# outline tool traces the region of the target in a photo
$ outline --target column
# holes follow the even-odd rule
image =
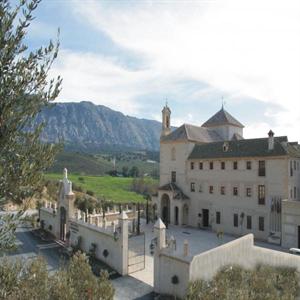
[[[166,247],[166,227],[165,225],[159,217],[154,226],[154,230],[155,236],[157,240],[157,244],[154,253],[154,291],[157,293],[161,292],[160,291],[160,253],[162,249]]]
[[[121,252],[121,253],[120,260],[121,258],[120,267],[121,267],[119,271],[123,276],[128,274],[128,218],[127,214],[123,211],[120,215],[119,218],[120,230],[119,245]]]

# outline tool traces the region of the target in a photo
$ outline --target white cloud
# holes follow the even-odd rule
[[[105,31],[114,41],[123,47],[137,51],[148,58],[147,70],[134,73],[115,66],[113,61],[107,62],[105,58],[95,64],[90,61],[97,76],[103,64],[108,64],[109,73],[107,77],[102,70],[99,83],[95,82],[95,76],[91,76],[88,81],[92,82],[90,92],[102,91],[101,100],[107,98],[110,106],[114,97],[119,101],[129,101],[133,110],[137,108],[133,98],[143,93],[169,88],[176,89],[175,78],[187,78],[206,82],[213,88],[235,95],[242,101],[244,97],[251,97],[267,103],[282,105],[284,110],[273,115],[276,124],[266,124],[264,120],[252,125],[248,132],[265,134],[266,127],[276,127],[278,133],[289,134],[294,139],[299,139],[298,129],[300,119],[300,5],[300,1],[252,0],[250,1],[218,1],[158,2],[150,1],[130,2],[131,5],[112,5],[106,2],[90,1],[86,4],[80,1],[73,1],[72,6],[76,13],[101,31]],[[82,77],[87,70],[82,66]],[[107,78],[111,78],[112,82],[110,86]],[[74,94],[78,93],[74,85]],[[190,118],[186,115],[186,121]]]

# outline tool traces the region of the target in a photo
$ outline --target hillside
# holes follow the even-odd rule
[[[158,151],[159,147],[159,141],[161,130],[161,123],[153,120],[140,119],[128,116],[101,105],[95,105],[90,102],[82,102],[78,103],[58,103],[50,108],[44,109],[37,117],[34,124],[44,122],[47,124],[42,134],[42,140],[46,142],[56,142],[63,139],[65,145],[65,149],[69,151],[81,151],[92,153],[97,153],[100,151],[121,151],[143,150]]]
[[[134,166],[139,169],[140,174],[148,174],[154,177],[154,174],[158,174],[159,163],[157,161],[159,157],[158,152],[130,152],[108,153],[89,154],[85,153],[63,151],[56,156],[53,166],[47,172],[60,174],[65,167],[73,174],[90,175],[103,175],[114,169],[113,160],[115,160],[115,164],[116,170],[120,173],[122,173],[125,167],[128,171]]]

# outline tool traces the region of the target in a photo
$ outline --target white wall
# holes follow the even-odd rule
[[[298,241],[298,228],[300,225],[300,201],[291,200],[287,200],[287,199],[282,201],[282,246],[286,248],[299,248]]]
[[[79,236],[81,237],[81,241],[80,246],[83,251],[88,253],[91,247],[91,244],[94,243],[97,245],[96,250],[96,257],[114,269],[119,273],[123,275],[124,271],[123,266],[124,260],[127,266],[127,257],[128,245],[123,245],[122,235],[120,233],[117,241],[114,240],[113,231],[99,227],[84,222],[79,220],[70,220],[70,227],[71,237],[70,235],[71,244],[75,244]],[[110,254],[105,258],[103,252],[106,248]],[[127,247],[126,250],[123,246]]]
[[[248,269],[253,268],[258,264],[263,264],[273,266],[295,267],[300,273],[300,258],[299,256],[268,249],[254,246],[253,241],[253,235],[250,234],[228,243],[192,257],[188,257],[176,256],[165,249],[154,259],[159,259],[160,281],[158,293],[162,293],[175,295],[179,297],[184,298],[189,282],[194,281],[198,279],[211,280],[213,277],[222,267],[230,265],[239,265]],[[171,282],[171,278],[175,275],[179,276],[179,284],[175,286]]]
[[[44,207],[40,208],[40,221],[42,221],[43,220],[45,225],[44,228],[46,230],[50,232],[56,237],[60,236],[59,235],[59,225],[58,214],[53,214],[53,209],[49,208],[45,208]],[[51,230],[49,230],[49,225],[53,226]]]

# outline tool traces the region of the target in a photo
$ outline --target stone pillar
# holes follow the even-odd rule
[[[83,218],[83,222],[87,221],[86,220],[86,215],[83,211],[82,216]]]
[[[88,215],[88,224],[92,224],[92,216],[90,215]]]
[[[123,211],[120,215],[119,218],[120,230],[119,245],[121,253],[120,257],[121,259],[121,263],[119,273],[124,276],[128,274],[128,218],[127,214]]]
[[[156,247],[154,253],[154,291],[157,293],[161,292],[160,291],[160,253],[162,249],[166,247],[166,227],[165,225],[159,217],[154,226],[155,237],[157,242]]]
[[[97,215],[95,218],[95,224],[98,228],[99,224],[99,219]]]
[[[80,220],[81,218],[81,212],[78,208],[77,210],[77,220]]]
[[[185,257],[189,255],[189,244],[187,240],[184,240],[183,249],[183,256],[185,256]]]

